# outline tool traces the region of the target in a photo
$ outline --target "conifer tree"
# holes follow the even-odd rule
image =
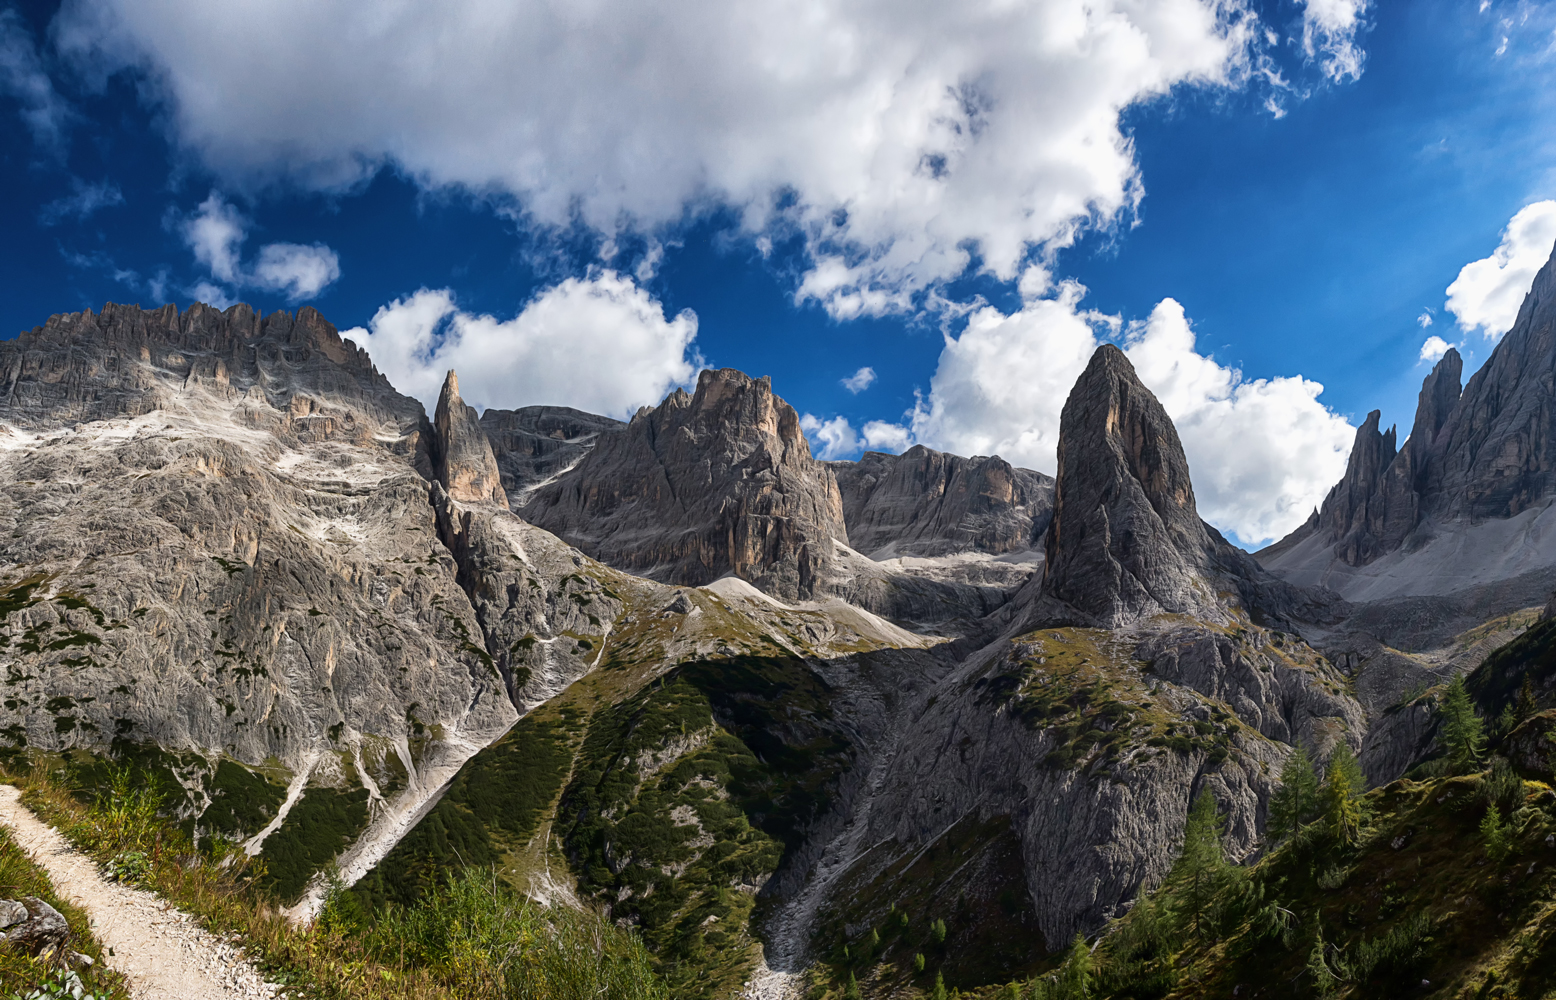
[[[1283,766],[1280,777],[1280,786],[1271,797],[1268,828],[1270,836],[1278,842],[1293,836],[1303,825],[1312,820],[1318,811],[1319,783],[1310,758],[1305,748],[1298,744]]]
[[[1449,761],[1457,768],[1466,769],[1479,763],[1486,741],[1484,725],[1475,710],[1464,683],[1463,676],[1459,675],[1449,684],[1439,710],[1441,721],[1440,733]]]
[[[1538,710],[1538,705],[1530,677],[1526,672],[1515,704],[1514,715],[1516,722],[1521,723],[1535,714]]]
[[[1183,848],[1167,877],[1166,883],[1171,889],[1179,909],[1179,917],[1197,938],[1209,929],[1210,916],[1218,893],[1225,883],[1229,866],[1225,859],[1221,842],[1222,820],[1217,811],[1214,798],[1206,787],[1194,801],[1185,822]]]
[[[1345,741],[1338,741],[1328,765],[1323,792],[1324,814],[1331,832],[1343,843],[1354,846],[1359,840],[1363,818],[1359,797],[1362,788],[1359,768]]]
[[[1058,996],[1068,1000],[1085,1000],[1090,994],[1092,979],[1092,962],[1091,951],[1085,940],[1084,936],[1078,933],[1073,941],[1058,975]]]
[[[851,970],[845,987],[844,996],[845,1000],[861,1000],[861,996],[860,989],[855,975]]]
[[[947,993],[942,974],[937,972],[934,984],[930,994],[930,1000],[947,1000]]]

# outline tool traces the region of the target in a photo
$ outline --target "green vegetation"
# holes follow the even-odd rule
[[[582,730],[582,714],[569,706],[556,710],[542,710],[522,718],[505,736],[470,759],[451,784],[441,801],[353,890],[370,911],[392,901],[403,906],[413,904],[438,884],[441,875],[460,865],[499,865],[506,851],[532,837],[561,790],[571,764],[576,736]]]
[[[256,863],[223,838],[205,838],[198,846],[162,813],[163,805],[142,773],[128,766],[108,767],[108,782],[90,800],[54,780],[69,769],[44,766],[21,776],[25,802],[108,868],[160,893],[218,933],[237,932],[270,978],[287,983],[289,996],[368,1000],[670,1000],[637,936],[614,926],[593,911],[539,908],[499,881],[489,868],[455,868],[415,908],[387,904],[367,919],[356,898],[335,884],[320,919],[310,927],[296,926],[279,913],[261,862]],[[11,864],[14,847],[0,835],[0,893],[16,882]],[[87,982],[115,1000],[129,995],[106,972]],[[0,977],[22,968],[26,961],[0,948]],[[0,978],[7,990],[36,985],[39,975],[28,980]],[[83,934],[87,925],[81,914],[60,905]],[[44,886],[23,882],[22,886],[54,902]],[[83,950],[101,959],[101,951],[87,938]]]
[[[802,661],[786,658],[738,657],[684,664],[622,703],[599,710],[591,724],[558,814],[569,819],[561,834],[585,891],[610,904],[612,917],[636,923],[678,996],[719,996],[736,984],[753,959],[750,926],[756,890],[777,867],[788,844],[799,842],[800,832],[829,806],[832,784],[851,758],[851,748],[830,727],[826,689]]]
[[[368,818],[368,792],[356,778],[354,770],[348,770],[349,784],[343,788],[309,785],[292,807],[281,826],[264,840],[261,857],[266,867],[260,881],[280,899],[289,903],[302,893],[310,877],[328,864],[365,828]]]

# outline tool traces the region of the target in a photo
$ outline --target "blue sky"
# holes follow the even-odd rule
[[[1206,518],[1252,546],[1293,528],[1339,476],[1354,426],[1373,407],[1408,429],[1433,335],[1482,363],[1556,233],[1552,100],[1556,9],[1539,3],[1172,0],[1097,2],[1034,0],[999,5],[865,2],[632,5],[606,0],[587,9],[460,0],[366,18],[339,4],[279,0],[258,14],[232,5],[81,0],[0,5],[1,332],[10,336],[59,312],[129,302],[249,301],[267,310],[311,304],[362,342],[403,390],[427,399],[449,363],[477,406],[562,403],[624,415],[713,363],[764,375],[805,416],[816,451],[847,458],[864,446],[990,452],[1052,472],[1059,406],[1097,341],[1121,341],[1180,426]]]

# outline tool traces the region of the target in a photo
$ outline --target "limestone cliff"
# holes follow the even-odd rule
[[[811,596],[834,560],[833,540],[848,540],[835,475],[812,457],[794,409],[772,393],[770,380],[725,369],[702,371],[694,394],[679,389],[656,408],[643,408],[627,426],[602,432],[594,447],[568,476],[537,490],[518,512],[523,518],[554,533],[606,563],[671,583],[704,584],[731,573],[775,595],[791,598]]]
[[[561,406],[529,406],[513,410],[487,408],[481,415],[481,427],[490,442],[506,489],[514,506],[522,506],[534,490],[573,468],[593,446],[602,432],[624,426],[621,421]]]
[[[1038,546],[1052,516],[1053,479],[1041,473],[1013,467],[998,457],[962,458],[918,445],[897,456],[867,451],[857,462],[837,461],[827,463],[836,476],[843,501],[843,516],[852,548],[877,559],[904,555],[932,557],[971,551],[996,555],[1026,550]]]

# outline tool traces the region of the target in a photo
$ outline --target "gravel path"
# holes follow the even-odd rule
[[[70,845],[60,833],[42,822],[20,802],[20,791],[12,785],[0,785],[0,822],[10,828],[17,843],[47,872],[58,894],[83,908],[90,916],[93,929],[101,943],[114,952],[107,962],[128,977],[135,1000],[246,1000],[275,997],[280,987],[265,982],[260,972],[241,958],[240,949],[199,927],[191,917],[150,892],[104,881],[93,861]]]

